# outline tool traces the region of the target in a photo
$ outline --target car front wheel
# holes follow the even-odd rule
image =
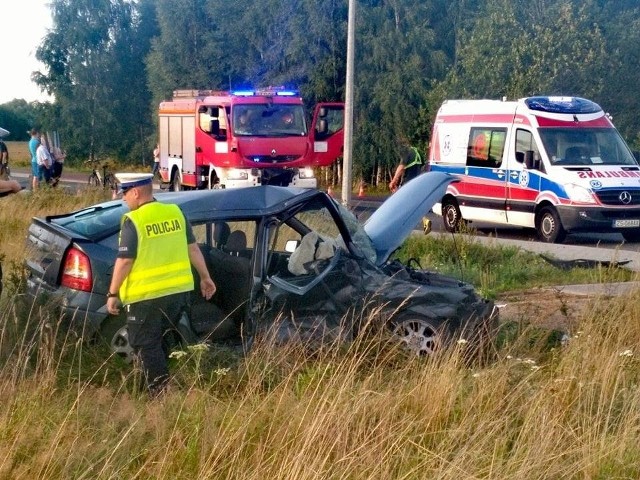
[[[442,347],[443,339],[439,328],[427,320],[416,317],[409,316],[400,319],[394,323],[392,330],[394,338],[398,340],[401,344],[413,354],[417,356],[431,356]]]
[[[566,236],[566,232],[563,227],[557,211],[552,207],[549,206],[542,208],[536,217],[536,229],[539,239],[547,243],[562,243]]]

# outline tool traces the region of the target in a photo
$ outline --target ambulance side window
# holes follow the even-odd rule
[[[541,161],[540,151],[539,150],[532,133],[529,130],[519,129],[516,132],[516,146],[515,144],[516,160],[520,163],[527,163],[527,168],[539,169],[543,168]],[[526,161],[527,157],[531,160]]]
[[[487,127],[472,127],[470,133],[467,155],[467,166],[496,168],[501,166],[505,147],[506,129]]]

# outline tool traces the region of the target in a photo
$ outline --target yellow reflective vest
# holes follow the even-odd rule
[[[137,254],[131,270],[119,290],[119,295],[123,305],[163,297],[168,295],[194,290],[194,281],[189,258],[186,236],[186,221],[183,214],[177,205],[160,203],[155,201],[143,205],[139,208],[126,214],[121,221],[128,217],[136,228],[138,241]]]

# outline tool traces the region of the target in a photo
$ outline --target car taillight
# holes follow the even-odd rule
[[[88,256],[79,250],[72,247],[66,253],[63,264],[61,281],[61,285],[70,288],[78,290],[90,292],[92,289],[92,275],[90,262]]]

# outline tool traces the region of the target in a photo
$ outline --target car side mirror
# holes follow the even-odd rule
[[[317,130],[318,134],[325,135],[328,131],[328,124],[326,120],[324,119],[320,119],[317,124],[318,126]]]
[[[216,136],[220,134],[220,123],[219,119],[216,118],[211,120],[211,129],[210,127],[211,133],[215,136]]]
[[[539,170],[541,166],[539,157],[537,160],[534,156],[534,151],[530,150],[529,150],[525,152],[524,157],[524,162],[526,167],[531,170],[532,169]]]

